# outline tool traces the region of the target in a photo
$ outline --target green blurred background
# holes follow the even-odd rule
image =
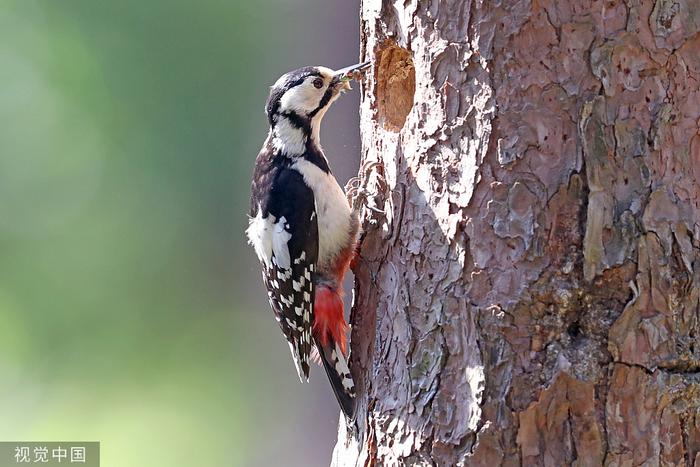
[[[228,0],[41,0],[0,0],[0,440],[100,440],[103,466],[328,466],[335,439],[338,410],[321,370],[315,369],[310,387],[299,384],[287,347],[266,302],[257,264],[244,239],[250,175],[255,156],[268,130],[262,110],[269,86],[281,73],[303,65],[347,66],[358,59],[358,2],[307,0],[240,2]],[[346,180],[356,168],[358,152],[357,90],[339,102],[324,121],[323,143],[339,178]]]

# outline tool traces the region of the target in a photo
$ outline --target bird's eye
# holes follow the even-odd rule
[[[324,83],[321,77],[318,78],[314,79],[313,84],[315,88],[319,89],[323,87]]]

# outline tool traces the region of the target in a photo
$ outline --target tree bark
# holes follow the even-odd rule
[[[363,217],[364,231],[352,315],[352,367],[359,391],[357,428],[341,427],[333,461],[336,466],[434,465],[439,466],[700,465],[700,187],[700,5],[697,0],[515,1],[363,1],[361,15],[363,55],[375,61],[364,85],[361,118],[363,161],[381,163],[363,177],[372,196]]]

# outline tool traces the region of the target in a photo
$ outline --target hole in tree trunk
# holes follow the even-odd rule
[[[575,338],[579,337],[581,334],[581,327],[577,320],[568,326],[567,331],[570,337]]]
[[[384,42],[378,51],[377,84],[376,90],[378,119],[385,129],[397,132],[402,128],[413,105],[415,89],[415,71],[411,52],[390,41]]]

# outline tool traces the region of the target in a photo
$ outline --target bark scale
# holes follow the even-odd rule
[[[487,466],[544,465],[700,465],[700,131],[700,5],[697,0],[517,1],[363,1],[361,15],[363,56],[375,60],[362,91],[361,122],[364,161],[382,163],[364,178],[374,195],[364,213],[364,239],[356,271],[351,361],[359,392],[357,429],[341,428],[333,460],[334,466],[453,465]]]

